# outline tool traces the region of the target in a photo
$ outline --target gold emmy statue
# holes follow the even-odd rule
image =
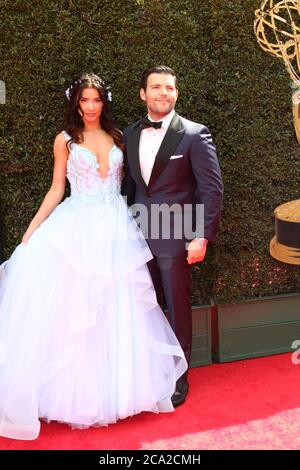
[[[283,60],[287,70],[296,88],[292,98],[294,126],[298,142],[300,145],[300,30],[300,0],[284,0],[280,1],[264,0],[259,9],[255,11],[255,15],[254,30],[259,44],[263,50]],[[300,265],[300,200],[294,200],[278,206],[274,211],[275,217],[275,230],[276,234],[270,243],[270,254],[276,259],[286,263]]]

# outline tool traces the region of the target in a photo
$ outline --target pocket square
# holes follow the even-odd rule
[[[183,158],[183,155],[174,155],[170,157],[170,159],[174,159]]]

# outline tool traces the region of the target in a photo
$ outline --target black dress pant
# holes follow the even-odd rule
[[[173,258],[167,255],[155,257],[148,264],[149,269],[157,295],[157,300],[163,309],[163,298],[168,312],[167,317],[174,332],[184,352],[188,365],[190,362],[192,343],[192,318],[190,302],[191,274],[191,267],[187,262],[185,253],[184,256]],[[187,381],[188,371],[179,379],[179,383]]]

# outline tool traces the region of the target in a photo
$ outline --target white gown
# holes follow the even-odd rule
[[[32,235],[27,244],[20,244],[6,263],[1,266],[0,289],[0,435],[16,439],[36,439],[40,430],[39,418],[67,423],[75,427],[101,426],[144,411],[173,411],[171,400],[176,381],[188,367],[182,350],[158,303],[146,263],[152,258],[150,250],[120,194],[120,185],[123,162],[123,152],[114,145],[109,156],[110,169],[105,180],[98,173],[96,156],[82,145],[72,144],[67,166],[67,177],[71,186],[71,195],[60,204]],[[69,136],[63,132],[67,141]]]

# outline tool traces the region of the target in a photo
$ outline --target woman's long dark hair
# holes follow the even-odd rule
[[[83,143],[83,135],[84,123],[79,112],[80,108],[80,104],[79,102],[82,95],[82,91],[87,88],[93,88],[97,90],[103,105],[102,111],[100,117],[100,127],[104,130],[113,138],[115,144],[123,150],[123,141],[121,131],[116,128],[110,107],[108,96],[109,90],[104,81],[98,75],[91,73],[83,74],[73,80],[72,84],[66,92],[69,102],[64,122],[64,129],[71,137],[67,144],[68,148],[72,142],[77,143]]]

